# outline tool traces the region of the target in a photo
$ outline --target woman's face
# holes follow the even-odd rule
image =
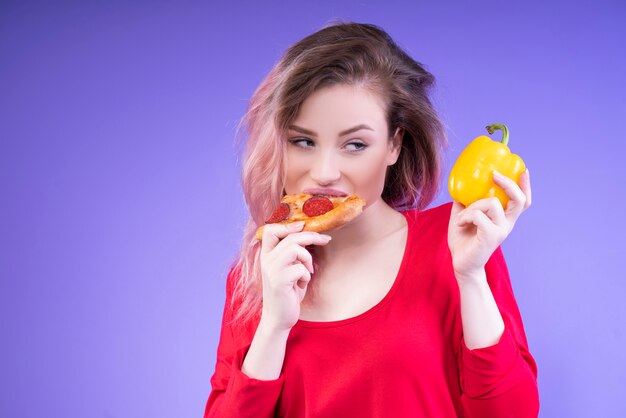
[[[335,85],[316,91],[304,101],[297,116],[289,128],[285,167],[286,178],[285,189],[287,194],[307,193],[334,194],[356,194],[365,199],[368,206],[380,199],[384,186],[387,167],[397,161],[402,136],[397,132],[392,142],[388,137],[388,129],[382,100],[365,89],[346,85]]]

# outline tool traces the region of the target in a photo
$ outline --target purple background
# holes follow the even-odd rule
[[[238,151],[233,144],[234,130],[254,89],[287,47],[335,18],[379,24],[416,59],[426,64],[439,80],[435,98],[451,138],[448,169],[465,145],[490,123],[505,122],[511,128],[511,149],[523,157],[531,172],[534,201],[503,245],[532,352],[538,361],[542,417],[626,417],[625,295],[624,260],[626,121],[626,5],[623,0],[583,2],[352,2],[318,1],[311,5],[283,2],[212,4],[196,2],[0,2],[0,417],[201,417],[209,391],[219,333],[226,270],[237,250],[245,215],[239,180]],[[434,206],[451,200],[444,186]]]

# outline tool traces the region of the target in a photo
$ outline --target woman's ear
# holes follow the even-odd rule
[[[397,128],[392,138],[391,138],[389,146],[390,146],[388,164],[390,166],[396,163],[399,157],[402,147],[402,142],[405,130],[402,128]]]

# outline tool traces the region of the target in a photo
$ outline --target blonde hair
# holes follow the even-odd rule
[[[399,160],[388,169],[382,198],[396,210],[421,209],[427,207],[438,194],[441,177],[443,153],[447,145],[444,128],[429,98],[430,90],[434,83],[434,77],[400,48],[385,31],[375,25],[346,22],[335,22],[297,42],[287,50],[254,92],[239,128],[248,128],[242,163],[242,184],[244,196],[250,216],[244,231],[241,250],[233,271],[235,280],[233,292],[233,322],[245,323],[259,315],[262,307],[262,288],[259,258],[261,245],[254,237],[256,230],[268,218],[283,195],[285,136],[288,127],[297,116],[300,106],[310,94],[321,88],[341,84],[363,87],[380,96],[385,104],[390,139],[399,127],[404,130]]]

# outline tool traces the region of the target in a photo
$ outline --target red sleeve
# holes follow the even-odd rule
[[[241,371],[242,364],[251,342],[244,338],[244,333],[235,333],[231,324],[233,310],[231,307],[235,276],[234,270],[232,268],[228,275],[226,289],[226,299],[224,308],[220,338],[218,346],[215,371],[211,379],[212,389],[205,408],[204,418],[256,417],[273,417],[276,404],[282,389],[284,378],[282,374],[277,380],[264,381],[250,378]]]
[[[535,361],[529,351],[520,313],[513,294],[509,274],[501,248],[497,247],[485,267],[488,282],[505,324],[505,330],[498,343],[489,347],[470,350],[462,340],[459,356],[462,397],[462,401],[466,417],[489,417],[534,418],[538,416],[539,406],[539,399],[537,383],[537,367]]]

